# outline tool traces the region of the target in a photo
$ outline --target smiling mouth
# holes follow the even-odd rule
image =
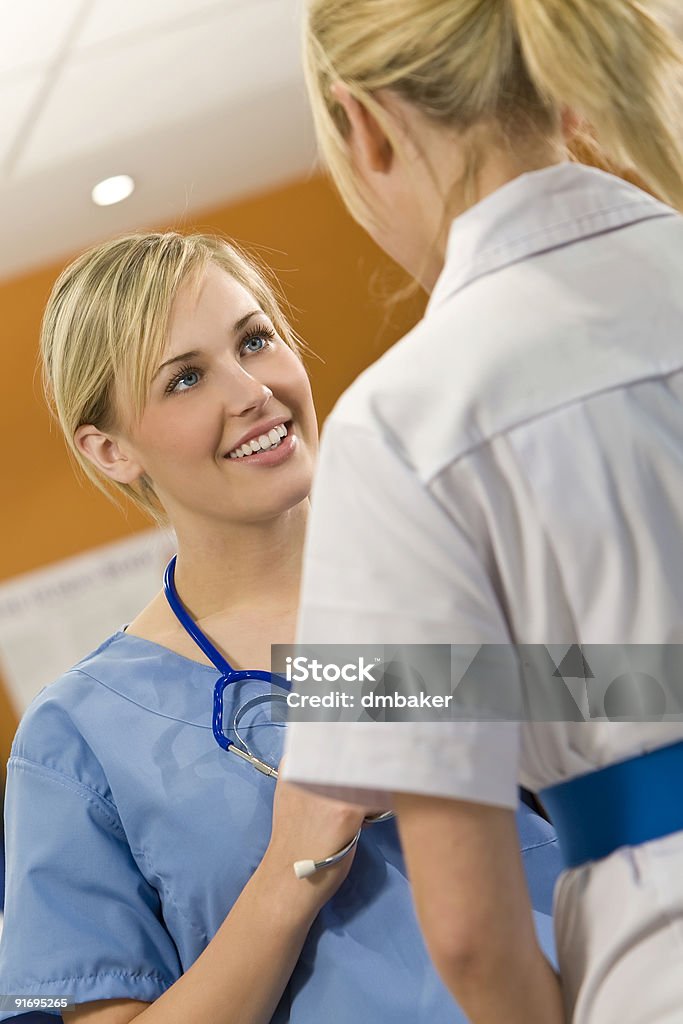
[[[263,434],[253,439],[228,453],[229,459],[238,459],[247,458],[256,453],[277,448],[288,434],[288,424],[283,423],[271,429],[267,434]]]

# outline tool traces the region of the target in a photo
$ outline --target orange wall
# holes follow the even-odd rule
[[[311,358],[308,363],[321,422],[340,393],[356,375],[419,318],[424,303],[420,297],[396,309],[389,320],[381,297],[406,280],[351,220],[324,178],[319,177],[163,227],[221,232],[256,250],[278,275],[292,308],[295,328],[324,362]],[[64,262],[0,284],[0,320],[3,330],[2,401],[0,405],[0,435],[3,439],[4,500],[0,505],[0,581],[146,528],[148,522],[132,508],[125,517],[88,483],[78,483],[55,425],[51,425],[41,395],[40,378],[36,371],[39,325],[46,298]],[[4,764],[17,723],[0,685],[0,769]]]

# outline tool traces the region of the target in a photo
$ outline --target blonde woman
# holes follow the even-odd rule
[[[389,821],[366,827],[356,849],[306,879],[297,879],[292,866],[299,859],[324,859],[345,848],[359,828],[363,812],[306,794],[263,773],[278,764],[283,732],[268,712],[270,644],[292,639],[304,528],[317,445],[317,426],[309,382],[293,334],[270,286],[244,256],[225,242],[201,236],[151,234],[126,237],[95,248],[66,269],[56,284],[44,320],[42,348],[49,394],[73,457],[98,485],[112,488],[176,530],[178,553],[162,592],[131,622],[36,698],[21,721],[8,766],[6,918],[0,953],[0,992],[50,1000],[68,994],[78,1006],[69,1020],[117,1024],[139,1018],[147,1024],[302,1022],[449,1022],[463,1019],[430,963],[415,920],[394,824]],[[518,822],[537,903],[540,934],[550,953],[549,900],[557,864],[552,828],[526,807]]]
[[[325,427],[304,571],[299,639],[307,643],[488,644],[490,653],[510,645],[643,645],[665,667],[666,646],[683,643],[683,223],[682,70],[680,45],[637,1],[615,0],[309,0],[305,41],[309,92],[325,159],[352,213],[431,296],[424,320],[346,392]],[[442,976],[474,1024],[597,1024],[675,1022],[683,1020],[683,818],[679,790],[683,761],[681,721],[648,721],[645,691],[640,719],[614,723],[594,704],[599,721],[532,721],[373,725],[296,724],[289,734],[288,777],[355,801],[395,806],[425,938]],[[556,820],[567,867],[556,892],[556,925],[562,989],[536,943],[514,835],[518,780],[540,793]],[[656,198],[608,173],[569,162],[567,144],[580,125],[611,166],[634,169]],[[633,671],[628,652],[616,654],[610,679]],[[544,683],[547,696],[561,684],[551,669]],[[668,680],[680,689],[680,667]],[[506,678],[515,686],[514,656]]]

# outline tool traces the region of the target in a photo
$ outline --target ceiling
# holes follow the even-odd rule
[[[306,174],[315,164],[315,149],[300,67],[298,0],[16,0],[0,0],[0,279],[70,253],[105,236],[156,223],[182,223],[183,216]],[[90,198],[91,189],[100,179],[117,174],[130,174],[138,184],[133,195],[118,206],[97,208]]]
[[[104,237],[152,224],[182,224],[183,216],[305,175],[315,164],[315,149],[300,67],[298,20],[301,0],[0,0],[0,279],[55,260]],[[102,178],[125,172],[138,183],[133,195],[119,205],[98,209],[90,199],[91,188]],[[679,0],[650,0],[652,9],[662,11],[680,32],[683,22]]]

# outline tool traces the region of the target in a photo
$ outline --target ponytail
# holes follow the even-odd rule
[[[683,133],[680,124],[683,113],[683,52],[676,37],[646,11],[644,5],[634,0],[510,0],[514,12],[521,51],[532,81],[543,98],[557,106],[567,105],[589,124],[600,149],[614,167],[634,170],[645,186],[674,207],[683,210]]]

